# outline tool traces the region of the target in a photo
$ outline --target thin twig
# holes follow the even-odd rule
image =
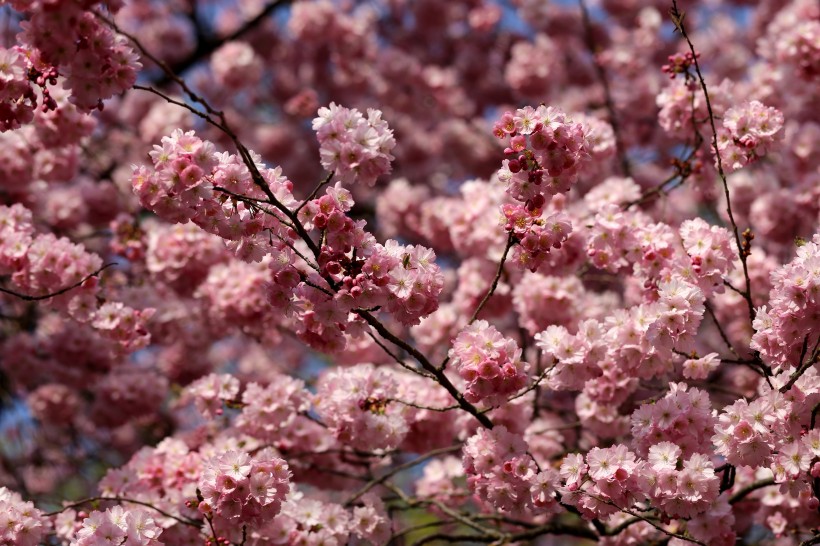
[[[198,42],[196,49],[186,58],[174,64],[171,70],[175,73],[179,74],[187,70],[195,64],[202,60],[215,51],[224,44],[239,39],[245,34],[257,27],[278,8],[290,4],[293,0],[276,0],[265,5],[259,13],[247,21],[231,33],[226,36]],[[166,70],[166,77],[156,82],[158,84],[163,84],[173,80],[173,78],[169,78]]]
[[[202,523],[193,520],[173,515],[147,502],[123,497],[91,497],[68,504],[58,510],[44,514],[47,517],[55,516],[67,510],[82,506],[94,502],[107,501],[134,504],[152,509],[162,515],[184,524],[200,529]]]
[[[705,303],[705,308],[719,332],[720,335],[727,347],[734,356],[740,358],[736,350],[735,350],[723,328],[716,316],[714,310],[708,300]]]
[[[493,429],[493,424],[491,420],[465,399],[463,395],[443,372],[432,365],[428,359],[420,351],[397,336],[390,331],[369,312],[361,309],[354,311],[376,330],[379,335],[404,350],[414,358],[425,370],[433,375],[439,384],[443,386],[458,403],[463,409],[472,415],[486,428]]]
[[[370,338],[397,363],[404,368],[418,375],[429,378],[434,379],[433,375],[423,370],[410,366],[406,363],[394,353],[371,332],[367,332]]]
[[[313,200],[323,186],[330,182],[336,171],[331,171],[314,189],[308,197],[298,206],[294,212],[298,214],[307,203]]]
[[[612,126],[618,158],[623,175],[627,177],[632,177],[631,169],[622,137],[618,117],[616,111],[605,68],[599,59],[597,53],[598,49],[595,43],[592,22],[586,5],[584,0],[579,0],[585,34],[585,42],[590,52],[598,79],[603,89],[605,105],[607,110],[610,124]]]
[[[744,250],[740,235],[739,229],[735,220],[732,207],[729,188],[718,145],[717,132],[711,101],[705,81],[699,66],[698,58],[695,48],[686,31],[683,14],[678,9],[677,0],[672,0],[673,5],[670,14],[677,29],[688,45],[693,59],[693,63],[704,97],[708,114],[708,118],[712,131],[712,144],[717,161],[718,171],[723,187],[726,200],[727,211],[733,231],[743,269],[746,289],[741,293],[748,305],[750,322],[753,322],[756,314],[752,297],[751,286],[747,263],[747,254]]]
[[[468,325],[472,324],[477,318],[479,314],[493,294],[497,288],[509,251],[516,242],[514,235],[511,232],[508,236],[506,244],[494,278],[489,289],[473,313],[468,323]]]
[[[98,276],[101,272],[109,267],[116,265],[116,263],[108,263],[92,273],[88,275],[81,280],[69,286],[54,292],[38,296],[27,295],[8,289],[0,287],[0,292],[14,296],[25,301],[39,301],[55,297],[66,293],[75,288],[79,287],[89,279]]]
[[[751,493],[755,491],[776,484],[773,478],[763,480],[760,480],[740,489],[731,496],[728,501],[731,505],[742,500]]]
[[[359,498],[374,487],[383,483],[395,475],[403,471],[416,466],[430,459],[442,454],[458,451],[463,447],[459,444],[433,450],[413,460],[397,466],[378,478],[373,479],[350,497],[344,502],[344,506],[348,507]]]
[[[385,400],[388,402],[394,402],[410,407],[417,409],[429,411],[440,412],[444,413],[450,411],[461,408],[458,404],[442,407],[434,407],[421,405],[411,402],[406,401],[399,399],[393,398],[389,398]]]
[[[817,362],[820,357],[820,352],[818,352],[818,346],[820,346],[820,336],[819,336],[810,356],[804,363],[803,358],[805,355],[809,334],[807,334],[804,339],[800,361],[797,368],[790,377],[787,383],[779,389],[781,393],[786,393],[800,378],[803,374]]]

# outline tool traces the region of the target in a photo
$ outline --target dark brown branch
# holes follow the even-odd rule
[[[387,347],[374,335],[370,332],[368,332],[369,337],[399,365],[411,372],[428,378],[435,379],[432,375],[425,371],[409,366],[400,358]],[[400,402],[403,403],[410,405],[404,402]]]
[[[212,119],[209,115],[181,101],[177,101],[166,94],[152,87],[135,84],[132,89],[146,91],[156,95],[162,98],[167,102],[184,108],[201,118],[221,131],[225,131],[224,127],[216,121]]]
[[[740,489],[731,496],[728,502],[732,504],[739,502],[751,493],[755,491],[775,484],[773,477],[765,480],[758,481],[751,484]]]
[[[204,99],[193,93],[184,81],[180,78],[162,61],[158,61],[159,66],[180,85],[186,94],[205,108],[207,115],[183,103],[173,102],[189,109],[218,128],[231,139],[244,163],[250,171],[253,182],[268,197],[268,202],[283,213],[291,222],[295,231],[310,249],[317,261],[321,250],[298,219],[296,212],[291,210],[276,198],[261,174],[249,151],[228,124],[223,112],[215,110]],[[449,392],[462,408],[475,417],[485,428],[492,428],[492,421],[466,400],[463,395],[444,374],[442,370],[436,369],[422,353],[402,340],[390,331],[367,310],[355,310],[361,316],[385,339],[406,351]],[[150,55],[135,37],[122,32],[113,22],[101,17],[118,32],[132,40],[146,55]],[[139,87],[170,100],[172,100],[161,92],[149,87]],[[326,279],[331,288],[336,289],[332,279]],[[220,123],[215,122],[210,116],[219,116]],[[317,285],[313,287],[322,290]]]
[[[432,374],[440,385],[444,387],[463,409],[472,415],[485,427],[490,429],[494,427],[491,420],[465,399],[463,395],[447,377],[442,370],[437,368],[419,351],[414,347],[395,335],[389,330],[367,311],[363,310],[356,310],[355,312],[377,331],[380,336],[406,351],[409,354],[421,365],[423,369]]]
[[[293,0],[276,0],[265,5],[261,11],[255,16],[247,21],[233,32],[225,36],[199,41],[196,48],[188,57],[174,64],[170,68],[173,73],[179,74],[187,70],[200,61],[205,59],[225,43],[236,40],[257,27],[278,8],[290,4]],[[165,76],[157,81],[156,84],[162,85],[174,80],[168,76],[167,70]]]

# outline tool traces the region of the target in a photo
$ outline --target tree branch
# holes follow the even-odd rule
[[[463,445],[459,444],[433,450],[413,460],[395,467],[380,477],[372,480],[355,493],[344,502],[344,506],[348,507],[359,498],[374,487],[383,483],[396,474],[413,467],[439,455],[453,452],[461,450]]]
[[[677,29],[688,45],[693,58],[693,63],[704,97],[708,114],[708,118],[712,131],[712,145],[716,156],[719,175],[722,183],[726,200],[727,211],[733,231],[743,269],[746,288],[741,294],[747,302],[750,322],[754,321],[756,312],[754,307],[751,290],[751,283],[748,271],[747,256],[742,243],[739,230],[733,214],[729,189],[727,180],[718,146],[717,133],[712,106],[706,83],[699,66],[698,57],[693,44],[688,35],[683,20],[683,15],[678,9],[677,0],[672,0],[673,5],[670,14]]]
[[[66,293],[75,288],[79,287],[89,279],[97,276],[104,270],[112,266],[117,265],[116,263],[108,263],[85,277],[81,280],[69,286],[54,292],[38,296],[27,295],[8,289],[0,287],[0,292],[5,293],[26,301],[37,301],[49,299]]]
[[[620,126],[608,80],[605,69],[598,58],[597,49],[594,38],[592,22],[586,5],[585,0],[579,0],[585,34],[585,42],[591,54],[597,77],[604,91],[604,99],[610,123],[612,127],[621,170],[624,176],[631,177],[631,169],[626,152],[621,133]]]

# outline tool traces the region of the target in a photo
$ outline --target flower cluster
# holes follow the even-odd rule
[[[464,395],[467,400],[473,403],[481,402],[487,406],[495,406],[503,404],[509,396],[526,386],[529,364],[521,360],[522,352],[514,340],[505,337],[493,326],[483,320],[477,320],[464,329],[456,337],[449,355],[453,362],[453,366],[467,383],[467,389]]]
[[[388,311],[403,324],[412,325],[438,308],[438,296],[443,286],[443,278],[439,267],[435,263],[435,253],[428,248],[414,245],[401,246],[391,239],[382,245],[363,229],[364,222],[355,222],[345,215],[354,204],[350,193],[338,185],[327,189],[325,195],[306,204],[299,214],[306,226],[322,230],[324,241],[318,261],[323,273],[340,283],[334,298],[337,306],[342,311],[386,305]],[[271,265],[286,286],[293,285],[295,271],[283,262]],[[283,288],[274,287],[272,299],[284,298]]]
[[[145,261],[148,271],[156,278],[174,288],[176,292],[182,295],[190,295],[207,276],[211,266],[225,261],[227,255],[223,242],[217,237],[205,232],[192,223],[171,225],[160,223],[153,223],[145,226]]]
[[[33,416],[40,421],[56,424],[65,424],[69,423],[80,407],[80,399],[76,392],[68,386],[56,383],[51,383],[40,386],[27,397],[27,403]]]
[[[16,289],[29,296],[57,295],[50,299],[55,306],[66,310],[67,314],[79,322],[89,324],[103,335],[118,342],[126,350],[132,351],[146,346],[151,339],[145,323],[153,314],[153,309],[136,310],[119,302],[110,301],[100,305],[97,297],[101,287],[90,277],[101,270],[102,259],[64,237],[58,238],[51,233],[41,234],[35,233],[32,223],[32,212],[17,203],[11,207],[0,206],[0,273],[9,274]]]
[[[676,359],[675,352],[692,353],[694,337],[702,321],[705,309],[703,292],[696,286],[682,280],[677,276],[673,276],[672,280],[660,282],[652,291],[650,301],[628,309],[616,309],[606,320],[606,341],[608,345],[608,356],[616,361],[619,367],[639,376],[648,378],[668,372],[671,368],[670,364]]]
[[[379,546],[388,544],[393,537],[390,518],[383,502],[379,498],[374,495],[368,495],[363,502],[363,506],[358,506],[354,508],[351,520],[351,532],[366,543]]]
[[[715,426],[715,419],[712,415],[712,407],[707,392],[696,388],[688,388],[685,383],[673,383],[669,393],[656,402],[643,404],[631,415],[633,443],[638,453],[644,456],[648,454],[652,446],[661,442],[670,442],[680,447],[683,458],[688,458],[694,453],[705,453],[709,451],[711,437]]]
[[[408,432],[408,426],[401,406],[391,402],[397,395],[397,383],[391,372],[384,368],[377,368],[370,364],[360,364],[351,368],[331,370],[322,375],[319,381],[315,403],[316,411],[340,441],[363,450],[390,449],[399,445]]]
[[[695,452],[687,460],[682,460],[680,447],[670,442],[661,442],[650,447],[647,461],[642,464],[643,470],[640,474],[639,486],[653,504],[670,517],[677,518],[690,518],[707,510],[718,497],[719,491],[720,479],[715,472],[714,466],[707,456]]]
[[[775,108],[766,106],[759,101],[753,100],[738,107],[730,108],[725,112],[723,122],[723,130],[718,135],[718,148],[725,167],[728,172],[737,170],[763,156],[777,139],[784,123],[783,114]]]
[[[33,220],[31,211],[19,204],[10,207],[0,206],[0,239],[3,243],[0,247],[0,272],[13,275],[13,280],[18,287],[31,295],[46,294],[77,283],[103,265],[100,257],[89,253],[81,246],[73,243],[65,238],[58,238],[51,234],[36,234],[32,224]]]
[[[765,34],[758,40],[757,47],[760,54],[769,60],[770,65],[792,69],[784,72],[788,77],[793,73],[806,82],[814,82],[820,73],[820,22],[816,18],[817,7],[808,0],[792,2],[769,20]],[[786,81],[794,81],[789,77]]]
[[[504,231],[500,226],[499,207],[510,199],[500,184],[481,180],[468,180],[459,187],[459,199],[445,201],[439,205],[437,214],[442,216],[439,221],[443,222],[452,245],[461,256],[485,258],[489,256],[493,259],[500,258],[506,238]]]
[[[17,2],[23,10],[28,11],[30,17],[18,39],[36,50],[43,62],[59,68],[66,79],[63,86],[71,90],[71,102],[83,110],[91,110],[101,106],[103,100],[128,89],[134,84],[141,65],[136,54],[123,36],[115,35],[98,17],[94,12],[85,8],[89,3],[59,2],[51,9],[36,9],[37,3]]]
[[[515,237],[519,243],[513,250],[512,262],[518,266],[533,271],[537,270],[546,259],[551,249],[560,249],[572,230],[572,226],[568,216],[560,211],[551,213],[545,216],[541,208],[545,202],[543,196],[539,195],[528,201],[526,207],[519,204],[506,204],[501,207],[505,220],[504,228]]]
[[[153,415],[158,411],[164,401],[168,391],[168,382],[166,377],[151,370],[127,366],[117,366],[95,385],[95,399],[91,409],[91,416],[94,422],[103,426],[110,428],[122,425],[133,419]]]
[[[262,263],[248,263],[235,260],[227,263],[215,265],[210,269],[207,277],[197,289],[194,295],[206,303],[211,321],[216,325],[239,327],[249,333],[255,334],[260,338],[264,337],[266,330],[276,318],[265,300],[266,288],[270,280],[270,270]]]
[[[321,163],[324,168],[335,173],[338,178],[344,182],[349,183],[356,181],[372,186],[378,177],[391,171],[390,163],[394,158],[390,153],[396,143],[392,132],[378,110],[368,109],[367,117],[363,116],[358,110],[345,108],[332,103],[327,107],[319,108],[318,117],[313,120],[313,130],[316,131],[320,146]]]
[[[571,326],[579,318],[586,294],[582,282],[575,276],[562,277],[542,275],[538,273],[527,272],[521,278],[513,290],[513,307],[520,317],[519,322],[531,335],[535,335],[549,327],[555,325]]]
[[[266,387],[254,382],[247,385],[242,395],[243,410],[236,423],[237,428],[249,435],[268,442],[273,441],[279,437],[282,430],[291,425],[299,414],[307,411],[310,407],[309,393],[305,388],[304,381],[282,375],[275,377]]]
[[[641,247],[640,228],[649,224],[649,220],[639,212],[624,211],[616,203],[607,203],[600,208],[594,218],[587,242],[587,253],[592,263],[595,267],[613,272],[618,272],[641,260],[644,254]],[[660,249],[652,248],[648,258],[654,260],[666,260],[673,254],[670,247],[665,246]],[[659,244],[648,237],[647,243]]]
[[[458,506],[467,500],[458,495],[457,479],[463,481],[465,474],[464,467],[458,458],[450,456],[445,458],[433,460],[423,468],[423,475],[415,484],[417,494],[422,497],[435,499],[448,505]]]
[[[494,126],[494,133],[498,138],[509,139],[505,151],[513,159],[505,159],[498,175],[499,180],[507,185],[507,192],[518,201],[533,202],[534,208],[540,208],[546,199],[554,195],[567,192],[576,180],[579,168],[588,157],[588,145],[582,124],[573,122],[563,111],[542,105],[536,108],[526,107],[515,112],[506,112]]]
[[[513,45],[510,54],[510,59],[505,68],[505,79],[519,94],[526,97],[543,98],[551,88],[559,84],[565,77],[564,64],[561,62],[557,44],[545,34],[538,34],[533,42],[521,41]]]
[[[71,542],[71,546],[106,546],[115,544],[125,546],[160,546],[164,544],[157,538],[163,533],[163,529],[146,509],[140,508],[127,510],[120,506],[116,506],[103,511],[95,511],[83,520],[81,529],[76,533],[75,539]]]
[[[270,246],[270,240],[280,237],[288,239],[287,230],[276,215],[262,213],[246,200],[265,199],[268,191],[285,207],[295,207],[296,202],[291,193],[292,183],[281,174],[281,169],[268,169],[257,163],[253,163],[256,173],[252,173],[239,156],[218,152],[212,143],[201,139],[192,131],[184,132],[177,128],[170,136],[163,137],[161,143],[149,154],[153,162],[153,170],[143,166],[134,167],[131,182],[141,204],[165,220],[174,223],[193,222],[206,231],[229,241],[229,245],[236,255],[248,261],[260,261]]]
[[[688,379],[706,379],[712,371],[717,369],[721,362],[718,353],[710,353],[702,357],[694,358],[690,358],[684,361],[683,366],[683,376]]]
[[[778,369],[783,367],[800,365],[801,348],[804,342],[812,342],[807,347],[812,347],[817,338],[813,333],[820,331],[820,236],[816,235],[812,241],[807,243],[797,249],[797,254],[793,260],[774,271],[771,276],[773,286],[768,305],[758,309],[754,325],[755,331],[750,347],[760,352],[765,361]]]
[[[671,79],[675,79],[677,75],[688,72],[689,68],[695,64],[696,59],[700,58],[700,53],[695,52],[694,56],[690,51],[683,53],[677,53],[668,56],[668,64],[662,65],[661,71],[668,74]]]
[[[789,481],[794,488],[801,486],[798,477],[802,477],[805,489],[808,470],[814,457],[816,433],[803,434],[811,427],[811,417],[815,406],[820,400],[820,385],[816,370],[809,369],[789,385],[789,372],[778,373],[773,380],[774,388],[765,387],[759,397],[751,401],[741,399],[723,409],[715,426],[712,441],[717,452],[731,464],[738,466],[770,466],[775,478],[779,483]]]
[[[691,518],[687,524],[687,530],[696,540],[717,546],[730,546],[736,544],[737,536],[734,528],[735,518],[732,506],[729,502],[729,496],[724,493],[716,500],[708,510]]]
[[[553,469],[539,471],[531,456],[527,454],[527,444],[520,435],[509,432],[507,428],[502,425],[495,427],[491,430],[479,429],[476,434],[469,438],[464,446],[463,465],[469,487],[481,501],[502,512],[515,515],[546,514],[561,511],[555,494],[558,483],[558,473]]]
[[[155,311],[153,308],[137,310],[118,302],[108,302],[101,305],[94,314],[90,324],[98,331],[110,339],[117,341],[127,350],[137,350],[147,345],[150,339],[150,335],[147,330],[146,321],[152,317]],[[75,312],[74,318],[78,318]]]
[[[28,77],[29,64],[26,59],[25,51],[20,48],[14,48],[10,49],[0,48],[0,132],[16,129],[32,120],[37,103],[37,96],[32,87]]]
[[[432,383],[428,377],[409,373],[393,374],[398,382],[398,390],[396,398],[406,405],[403,415],[409,426],[408,433],[402,444],[402,448],[408,451],[422,453],[434,449],[450,446],[463,430],[463,424],[453,419],[451,413],[438,410],[452,406],[452,395],[443,387]]]
[[[606,344],[601,326],[596,320],[588,320],[583,323],[576,334],[570,334],[565,326],[557,325],[550,326],[534,336],[538,347],[544,356],[548,372],[546,376],[547,384],[554,390],[581,390],[587,381],[601,374],[599,362],[604,356]]]
[[[731,233],[728,229],[717,226],[711,226],[702,219],[698,218],[683,222],[680,227],[680,235],[687,253],[691,257],[692,269],[699,286],[706,296],[724,291],[723,276],[734,268],[734,261],[737,254],[737,248]]]
[[[205,461],[199,485],[204,500],[199,503],[199,511],[206,515],[215,515],[230,521],[241,522],[253,527],[260,526],[279,514],[283,502],[289,490],[291,474],[285,461],[275,455],[272,449],[267,448],[257,453],[252,457],[241,451],[230,451],[215,456]]]
[[[193,400],[200,413],[209,418],[223,413],[223,403],[236,401],[240,386],[239,381],[234,377],[228,374],[210,374],[195,381],[187,386],[183,396],[183,400]]]
[[[4,487],[0,487],[0,543],[21,546],[34,546],[39,544],[47,529],[46,519],[42,516],[42,512],[34,507],[33,503],[24,501],[20,495]]]
[[[211,55],[211,69],[217,82],[229,89],[240,90],[245,87],[255,85],[261,78],[263,66],[262,60],[248,43],[235,41],[231,41],[224,44]]]
[[[292,491],[282,506],[281,514],[270,522],[264,530],[263,535],[270,537],[274,544],[323,544],[341,544],[347,541],[350,533],[351,525],[351,516],[343,507],[337,504],[306,497],[298,491]]]
[[[616,513],[619,507],[631,506],[639,495],[639,481],[642,477],[641,466],[635,455],[622,444],[611,447],[603,448],[593,447],[586,455],[586,462],[581,454],[569,454],[561,464],[560,475],[565,484],[562,501],[575,507],[587,518],[600,518]]]
[[[276,253],[269,265],[273,273],[274,282],[267,285],[269,303],[300,319],[296,324],[297,334],[313,347],[328,352],[339,352],[346,344],[343,333],[355,319],[350,313],[360,309],[374,309],[382,307],[401,323],[411,327],[438,308],[438,298],[444,283],[443,275],[435,261],[435,254],[427,248],[412,245],[402,246],[391,240],[384,245],[375,243],[371,235],[365,233],[360,226],[350,226],[353,240],[336,250],[326,242],[321,252],[319,261],[326,273],[325,277],[302,271],[295,255],[288,248]],[[335,294],[331,294],[328,277],[336,283]]]

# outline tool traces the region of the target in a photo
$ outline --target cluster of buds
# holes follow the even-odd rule
[[[741,250],[744,257],[748,257],[751,253],[751,245],[752,241],[755,237],[754,233],[753,233],[749,227],[742,233]]]
[[[57,84],[58,70],[52,66],[46,66],[39,68],[32,65],[28,68],[27,76],[30,81],[40,87],[43,99],[41,108],[44,112],[57,109],[57,104],[55,100],[51,95],[47,87],[48,84],[53,86]]]
[[[544,203],[544,197],[539,194],[528,200],[525,206],[518,204],[506,204],[501,207],[505,220],[504,228],[521,244],[516,249],[514,260],[517,264],[533,271],[547,258],[547,254],[554,248],[560,248],[571,232],[572,226],[568,216],[564,213],[559,211],[544,216],[541,207]]]
[[[668,56],[668,63],[662,66],[662,72],[669,74],[671,79],[675,79],[677,74],[688,74],[688,69],[695,64],[696,59],[700,57],[700,52],[694,55],[690,52],[683,53],[678,53]]]

